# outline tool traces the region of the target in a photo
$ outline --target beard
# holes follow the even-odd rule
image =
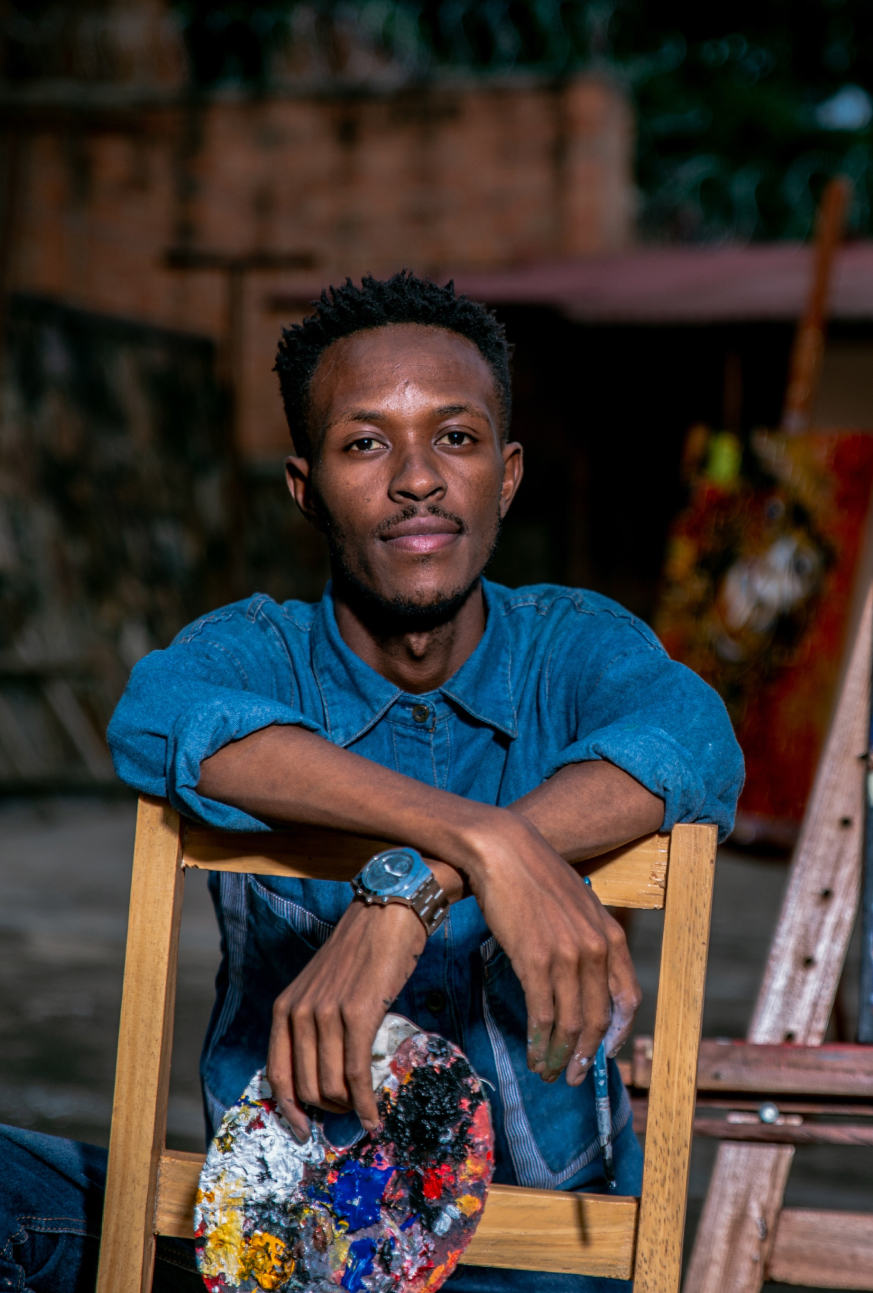
[[[478,573],[464,585],[429,597],[385,596],[366,584],[350,563],[342,532],[322,504],[319,508],[328,545],[332,575],[335,583],[341,587],[344,598],[363,622],[378,636],[424,633],[429,632],[451,621],[457,614],[478,585],[482,574],[492,559],[497,547],[502,520],[498,512],[487,555]],[[426,513],[443,517],[457,523],[462,533],[468,528],[460,518],[437,507],[428,507]],[[380,529],[386,530],[399,519],[395,517]],[[407,515],[418,514],[418,508],[410,508]]]

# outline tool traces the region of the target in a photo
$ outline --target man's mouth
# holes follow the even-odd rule
[[[392,525],[380,538],[396,550],[420,554],[430,554],[447,546],[456,540],[463,531],[461,524],[449,518],[430,515],[407,518]]]

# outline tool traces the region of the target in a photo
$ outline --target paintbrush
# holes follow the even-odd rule
[[[595,1090],[595,1104],[599,1141],[602,1153],[604,1174],[608,1188],[612,1190],[616,1189],[612,1143],[612,1121],[608,1079],[608,1066],[605,1042],[601,1042],[595,1057],[593,1071]],[[591,884],[590,877],[585,876],[584,881],[590,888]]]
[[[601,1042],[594,1061],[593,1073],[595,1086],[595,1102],[599,1141],[602,1153],[604,1174],[608,1188],[612,1190],[616,1189],[612,1142],[612,1121],[608,1082],[608,1068],[605,1044]]]

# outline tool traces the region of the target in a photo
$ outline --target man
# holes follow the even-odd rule
[[[337,1144],[379,1121],[370,1079],[371,1042],[389,1007],[460,1044],[490,1088],[496,1135],[496,1180],[528,1186],[604,1190],[589,1067],[602,1039],[613,1055],[627,1035],[641,997],[623,935],[572,864],[677,821],[710,821],[729,832],[742,775],[741,757],[719,698],[693,674],[669,660],[649,630],[616,604],[592,593],[546,586],[509,591],[482,578],[522,475],[522,446],[509,440],[509,353],[502,329],[485,309],[408,273],[333,289],[304,323],[285,332],[276,363],[295,451],[287,461],[288,484],[297,504],[329,544],[332,579],[319,605],[278,604],[261,595],[206,616],[137,666],[109,729],[118,775],[139,790],[168,797],[182,812],[222,828],[258,830],[293,822],[347,829],[414,847],[451,906],[435,933],[411,900],[370,907],[343,884],[221,874],[210,877],[222,934],[223,962],[200,1070],[210,1131],[262,1063],[291,1129],[305,1140],[312,1108],[324,1111],[326,1131]],[[616,1287],[611,1281],[461,1267],[447,1284],[456,1293],[537,1289],[578,1293]],[[642,1162],[617,1066],[609,1065],[618,1191],[638,1193]]]

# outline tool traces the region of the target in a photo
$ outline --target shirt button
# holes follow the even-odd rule
[[[426,995],[425,1004],[428,1011],[434,1016],[438,1016],[445,1010],[446,1002],[444,994],[438,991],[431,991]]]
[[[417,704],[412,707],[412,716],[415,722],[422,724],[427,722],[430,715],[430,711],[428,705]]]

